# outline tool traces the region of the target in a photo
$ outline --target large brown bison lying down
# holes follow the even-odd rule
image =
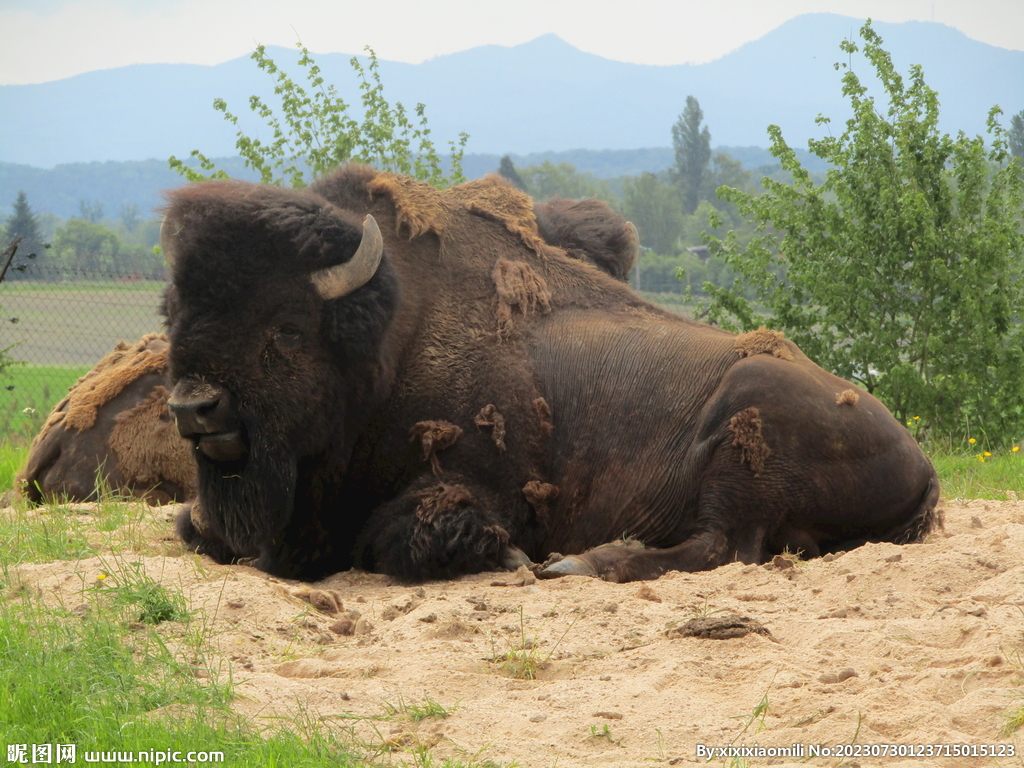
[[[104,490],[125,496],[140,497],[152,503],[183,501],[194,496],[196,468],[190,444],[178,435],[166,403],[169,392],[167,366],[167,340],[163,335],[149,334],[133,346],[121,341],[55,406],[31,446],[27,466],[16,482],[17,490],[33,503],[95,500]]]
[[[171,348],[172,407],[179,431],[197,446],[198,503],[178,521],[185,541],[223,561],[248,557],[267,572],[310,580],[353,565],[413,580],[507,567],[564,553],[545,573],[587,573],[618,581],[653,578],[671,569],[694,571],[733,561],[759,562],[786,547],[812,555],[870,540],[916,542],[938,523],[936,473],[916,443],[875,398],[817,367],[780,334],[764,330],[739,336],[673,316],[645,302],[611,277],[546,245],[538,235],[528,198],[490,178],[442,192],[401,176],[348,166],[301,192],[229,181],[204,182],[170,193],[161,240],[173,272],[165,303]]]
[[[107,491],[156,503],[187,500],[195,495],[195,464],[192,446],[176,432],[166,404],[170,388],[167,361],[167,338],[151,333],[134,345],[122,342],[71,389],[70,394],[55,406],[31,447],[27,465],[16,484],[23,496],[33,503],[94,500]],[[547,243],[565,250],[567,256],[587,262],[625,282],[640,250],[635,227],[597,199],[577,201],[554,199],[533,205],[538,228]]]

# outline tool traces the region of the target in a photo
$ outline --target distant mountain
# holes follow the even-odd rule
[[[425,102],[434,137],[443,142],[466,130],[471,135],[469,152],[494,154],[663,147],[670,143],[670,129],[691,94],[699,99],[716,145],[766,146],[766,125],[779,124],[791,146],[805,146],[806,138],[824,133],[813,121],[819,113],[832,117],[834,131],[840,130],[848,112],[833,63],[842,57],[838,42],[858,31],[862,21],[830,14],[809,14],[792,19],[777,29],[715,61],[701,65],[653,66],[617,62],[580,51],[551,34],[515,47],[485,46],[432,59],[419,65],[382,61],[379,66],[387,97],[408,105]],[[250,94],[271,98],[273,82],[245,57],[217,65],[138,65],[92,72],[44,84],[0,86],[0,161],[50,168],[60,163],[160,159],[199,148],[210,156],[234,155],[234,130],[210,105],[221,96],[251,132],[259,129],[247,110]],[[996,103],[1010,114],[1024,107],[1024,52],[1000,49],[970,39],[952,28],[929,22],[874,23],[901,72],[914,63],[923,64],[927,83],[941,94],[943,129],[983,134],[987,111]],[[317,55],[325,76],[350,103],[358,103],[357,81],[344,54]],[[292,76],[300,75],[296,51],[277,47],[268,51]],[[868,64],[854,59],[855,68],[867,80]]]

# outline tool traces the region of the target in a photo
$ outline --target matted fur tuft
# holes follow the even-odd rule
[[[545,246],[538,231],[531,198],[495,174],[442,191],[422,182],[392,173],[380,173],[366,184],[372,197],[387,195],[395,206],[397,227],[406,229],[410,239],[432,232],[441,239],[443,253],[447,239],[460,235],[459,212],[464,211],[498,222],[535,253],[543,254]]]
[[[734,343],[734,347],[739,354],[741,358],[761,354],[770,354],[780,359],[790,361],[794,359],[793,353],[788,347],[783,333],[763,326],[757,329],[737,336]]]
[[[859,393],[853,389],[846,389],[836,395],[836,401],[837,405],[841,405],[845,404],[852,405],[858,402],[859,398]]]
[[[764,469],[765,462],[772,452],[765,440],[762,431],[762,423],[758,408],[750,407],[741,411],[730,419],[729,427],[734,436],[732,445],[741,449],[740,461],[749,465],[754,475],[758,477]]]
[[[65,427],[81,432],[92,427],[96,420],[97,409],[118,395],[126,387],[147,373],[159,373],[166,370],[168,342],[164,334],[151,333],[144,336],[134,346],[122,341],[69,390],[67,410],[62,418],[56,418],[54,423],[62,421]],[[50,423],[49,417],[40,435],[45,434]],[[55,418],[56,409],[49,415]]]

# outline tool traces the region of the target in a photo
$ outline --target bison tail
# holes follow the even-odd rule
[[[928,483],[913,512],[904,522],[885,533],[879,540],[898,544],[915,543],[922,541],[928,534],[943,527],[943,511],[937,506],[939,498],[939,482],[935,470],[931,467],[931,476]]]

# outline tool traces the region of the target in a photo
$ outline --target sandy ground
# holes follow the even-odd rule
[[[353,729],[363,742],[387,751],[381,760],[414,764],[416,751],[427,747],[438,762],[446,756],[532,768],[703,763],[698,747],[790,747],[803,757],[713,757],[715,765],[940,766],[1024,766],[1024,736],[1001,734],[1009,714],[1024,705],[1024,510],[1022,502],[972,501],[946,504],[946,528],[921,545],[868,545],[829,560],[750,566],[736,563],[701,574],[671,573],[654,582],[617,585],[580,577],[536,582],[530,574],[492,573],[412,587],[360,572],[342,573],[308,588],[240,566],[220,566],[192,555],[139,558],[150,576],[181,589],[209,625],[221,673],[230,665],[237,684],[237,708],[256,719],[305,711]],[[22,565],[21,575],[48,599],[75,606],[105,565],[93,560]],[[416,720],[409,715],[435,702],[450,715]],[[871,747],[922,751],[921,756],[872,756]],[[846,750],[850,757],[807,757],[817,745]],[[962,748],[1002,752],[1001,758],[951,756]],[[168,536],[170,509],[154,508],[151,513]],[[742,634],[727,638],[687,636],[694,618],[707,635]],[[515,670],[510,654],[524,660]]]

